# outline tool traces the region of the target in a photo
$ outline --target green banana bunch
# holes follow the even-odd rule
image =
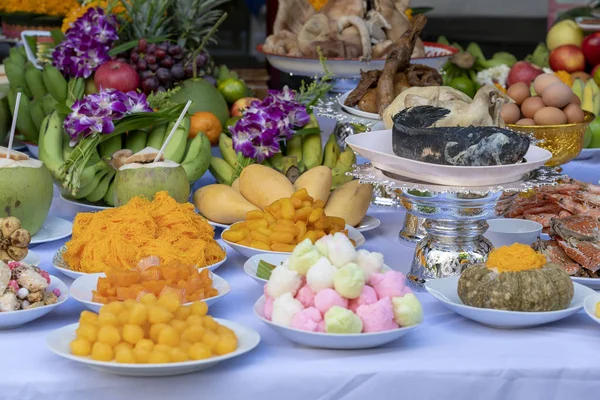
[[[335,167],[341,151],[339,146],[335,138],[335,135],[331,134],[329,137],[325,147],[323,165],[328,167],[333,170]]]
[[[125,147],[123,148],[129,149],[135,153],[145,148],[148,137],[148,133],[144,130],[136,130],[134,131],[128,132],[125,141]]]
[[[16,97],[18,92],[22,93],[19,105],[19,111],[16,125],[20,133],[23,134],[28,142],[34,143],[38,143],[39,130],[34,123],[30,114],[31,104],[30,100],[25,94],[23,88],[17,86],[13,91],[12,87],[9,91],[8,96],[9,107],[11,108],[11,112],[14,113],[14,109],[16,106]]]
[[[22,94],[28,97],[32,97],[32,93],[27,83],[25,76],[25,64],[19,65],[17,64],[9,58],[4,61],[5,71],[7,77],[10,83],[11,88],[15,88],[19,87]]]
[[[183,159],[185,154],[190,126],[190,119],[186,117],[182,121],[173,134],[164,151],[164,158],[180,164]],[[165,141],[176,122],[173,122],[168,124],[166,132]]]
[[[237,169],[238,163],[238,159],[237,154],[233,147],[232,139],[226,134],[222,133],[219,138],[218,146],[221,153],[222,157],[234,170]]]
[[[209,169],[212,174],[219,183],[228,184],[230,187],[233,182],[234,169],[224,160],[221,158],[215,157],[211,157],[210,162]]]
[[[78,100],[79,100],[83,97],[85,89],[85,78],[73,78],[68,81],[67,86],[67,91],[66,106],[70,107]]]
[[[11,47],[9,50],[9,59],[16,64],[20,66],[24,66],[27,61],[27,56],[23,46],[18,46],[20,47]]]
[[[41,100],[42,102],[42,107],[45,114],[45,115],[49,115],[52,111],[56,109],[56,106],[58,103],[50,93],[46,93]]]
[[[37,68],[31,63],[27,62],[25,66],[25,79],[28,86],[33,95],[34,99],[41,100],[47,92],[43,80],[42,71]]]
[[[315,134],[304,135],[302,142],[302,151],[304,164],[307,170],[311,169],[322,164],[323,156],[322,138],[320,133],[313,133]]]
[[[64,164],[63,151],[63,124],[64,120],[57,111],[53,111],[45,117],[42,123],[38,140],[39,150],[39,159],[46,165],[55,181],[62,181],[64,175],[61,170],[61,166]]]
[[[161,148],[165,138],[166,134],[167,124],[159,124],[161,125],[154,126],[150,132],[148,136],[146,147],[151,147],[157,149],[157,150]]]
[[[46,115],[44,112],[42,105],[42,101],[36,98],[31,102],[30,109],[30,115],[33,122],[36,128],[36,132],[39,134],[41,127],[42,122]]]
[[[122,135],[117,135],[103,142],[98,145],[98,150],[101,158],[110,159],[115,152],[122,149]]]
[[[86,167],[83,171],[81,175],[81,185],[77,192],[71,194],[73,198],[78,200],[83,199],[93,193],[100,183],[101,180],[108,174],[115,171],[108,164],[103,161],[100,162],[105,165],[98,165],[98,163]],[[95,172],[88,181],[84,182],[83,177],[88,174],[88,171],[93,171]],[[105,192],[104,192],[100,198],[104,196]],[[108,188],[107,184],[106,191]]]
[[[87,201],[95,203],[101,201],[105,196],[108,190],[112,180],[116,173],[116,171],[111,168],[100,180],[97,185],[85,198]]]
[[[71,140],[68,134],[63,129],[62,150],[62,155],[64,160],[66,160],[70,158],[72,151],[73,153],[74,148],[70,146],[70,140]]]
[[[285,157],[296,157],[296,164],[298,168],[300,175],[304,170],[303,152],[302,141],[302,135],[294,135],[291,139],[287,141],[286,148],[286,152]],[[284,164],[284,171],[286,168]]]
[[[67,99],[68,85],[66,80],[60,71],[50,64],[48,63],[44,65],[44,69],[42,75],[44,84],[48,92],[61,104],[65,104]]]
[[[116,173],[115,175],[111,181],[107,190],[107,191],[102,200],[109,206],[114,207],[114,191],[115,185]]]
[[[339,187],[346,183],[351,181],[354,178],[350,175],[345,174],[353,170],[353,166],[356,162],[356,156],[352,149],[348,145],[345,150],[341,152],[335,166],[332,170],[332,185],[331,189],[334,190]]]
[[[181,165],[186,172],[189,181],[192,183],[204,175],[209,166],[211,159],[211,145],[207,136],[200,132],[192,139],[188,141],[186,152]]]

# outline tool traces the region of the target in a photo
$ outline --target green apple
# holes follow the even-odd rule
[[[600,117],[598,117],[593,121],[591,122],[587,129],[586,133],[587,135],[587,132],[591,132],[591,141],[589,145],[590,148],[600,148]]]

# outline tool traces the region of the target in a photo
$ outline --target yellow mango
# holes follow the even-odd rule
[[[299,190],[305,188],[310,196],[314,198],[314,200],[321,200],[326,203],[330,194],[332,179],[332,170],[326,166],[317,166],[305,172],[295,181],[294,186],[296,190]]]
[[[240,192],[240,186],[239,181],[240,183],[239,177],[235,179],[232,184],[231,187],[232,188],[238,192]]]
[[[295,190],[292,184],[286,176],[269,167],[258,164],[252,164],[243,169],[239,179],[240,192],[249,202],[261,209],[263,209],[279,199],[291,197]]]
[[[201,188],[196,191],[193,196],[193,203],[203,216],[212,221],[225,224],[230,224],[245,220],[246,214],[251,211],[256,211],[259,209],[248,201],[238,192],[229,186],[222,184],[213,184]]]
[[[331,193],[324,210],[326,216],[343,218],[348,225],[355,226],[359,224],[366,214],[372,198],[372,186],[367,184],[360,184],[358,180],[353,180],[341,186]]]

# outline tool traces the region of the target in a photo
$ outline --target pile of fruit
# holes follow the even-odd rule
[[[269,251],[290,252],[295,248],[297,244],[307,239],[314,243],[326,235],[341,232],[346,235],[345,222],[343,218],[326,216],[324,210],[325,203],[321,200],[314,200],[308,193],[306,189],[300,189],[289,198],[282,198],[264,208],[264,212],[259,210],[249,211],[246,215],[246,221],[233,224],[229,230],[223,232],[222,239],[241,245]]]
[[[303,201],[309,201],[314,204],[308,204],[304,205],[296,200],[292,204],[295,210],[304,207],[323,209],[326,216],[338,218],[344,220],[347,225],[357,226],[365,216],[372,197],[372,186],[360,184],[357,180],[348,182],[331,192],[332,176],[332,170],[325,166],[319,166],[311,169],[304,173],[292,184],[286,176],[269,167],[258,164],[252,164],[243,169],[239,179],[231,186],[220,184],[209,185],[199,189],[194,193],[193,200],[196,207],[202,215],[211,221],[225,224],[229,224],[244,221],[248,212],[271,210],[274,203],[279,203],[283,199],[298,197]],[[278,219],[282,215],[276,214]]]
[[[197,302],[183,307],[176,296],[164,295],[158,298],[153,294],[145,294],[138,301],[112,302],[103,306],[98,314],[88,311],[83,311],[80,317],[75,339],[70,344],[72,354],[98,361],[132,364],[159,364],[201,360],[234,352],[237,348],[238,342],[237,337],[232,330],[218,323],[209,315],[207,303]]]
[[[97,287],[93,294],[92,301],[105,304],[115,301],[124,301],[130,299],[134,300],[140,298],[143,294],[151,293],[158,297],[167,293],[177,296],[181,303],[199,301],[218,295],[218,291],[212,287],[212,281],[209,270],[205,268],[199,271],[195,265],[183,265],[176,261],[160,265],[159,257],[149,257],[140,261],[136,269],[127,271],[119,269],[106,272],[106,277],[98,278]]]
[[[531,97],[530,88],[523,81],[508,87],[507,94],[514,102],[503,105],[501,115],[506,124],[530,125],[557,125],[578,123],[584,121],[584,113],[580,105],[580,100],[569,86],[563,83],[553,74],[541,74],[533,81],[533,89],[536,95]]]
[[[266,297],[263,312],[265,318],[276,324],[301,330],[334,334],[351,334],[380,332],[418,324],[422,321],[422,308],[420,302],[405,284],[405,276],[400,272],[387,269],[384,265],[382,254],[361,250],[357,251],[347,237],[339,234],[325,236],[314,244],[307,240],[300,243],[285,262],[273,270],[264,291]]]

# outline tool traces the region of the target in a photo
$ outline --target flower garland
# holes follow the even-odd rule
[[[81,17],[91,8],[96,7],[100,7],[105,10],[110,14],[115,15],[120,15],[125,13],[126,11],[120,0],[94,0],[80,5],[79,4],[68,12],[63,20],[61,31],[65,32]]]
[[[96,7],[87,10],[85,14],[81,17],[66,31],[65,40],[55,48],[52,54],[53,58],[53,64],[67,77],[80,77],[87,78],[103,63],[111,59],[108,53],[114,41],[118,40],[115,16],[106,16],[102,8]]]

